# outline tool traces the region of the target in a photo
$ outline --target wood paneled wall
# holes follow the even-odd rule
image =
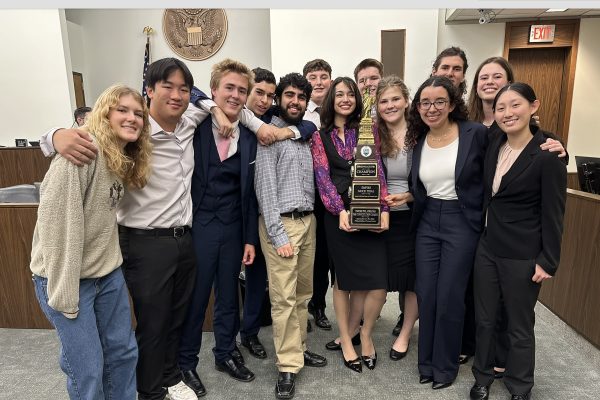
[[[31,253],[33,233],[37,219],[38,204],[24,204],[0,203],[0,255],[0,328],[41,329],[51,329],[52,327],[41,310],[36,298],[29,268]],[[213,331],[213,308],[214,298],[212,292],[206,313],[203,331]]]
[[[600,304],[600,196],[574,190],[568,189],[566,207],[564,219],[564,230],[562,244],[560,265],[555,277],[543,283],[539,299],[547,307],[588,340],[596,346],[600,348],[600,320],[599,316]]]
[[[0,148],[0,187],[7,187],[22,184],[31,184],[42,181],[50,165],[51,159],[44,156],[39,147],[26,147],[24,148]]]
[[[37,218],[37,204],[0,204],[0,262],[0,328],[34,328],[39,329],[52,327],[41,310],[35,296],[33,284],[31,279],[32,275],[29,269],[33,233]]]
[[[577,172],[570,172],[568,173],[567,174],[567,188],[579,191],[580,189],[579,181]]]

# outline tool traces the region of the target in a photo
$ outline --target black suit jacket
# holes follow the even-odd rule
[[[531,128],[536,132],[507,173],[503,176],[497,193],[492,198],[492,184],[496,169],[499,149],[507,140],[506,134],[499,135],[491,142],[485,158],[485,189],[484,212],[487,212],[487,240],[493,253],[500,257],[516,259],[534,259],[547,273],[554,275],[559,263],[566,194],[566,168],[564,162],[556,154],[541,150],[539,146],[545,141],[545,133],[535,127]]]
[[[459,141],[457,159],[455,167],[455,189],[457,193],[460,207],[470,226],[477,232],[482,231],[482,217],[481,212],[483,204],[483,162],[488,143],[488,129],[482,124],[469,121],[459,121]],[[411,229],[416,229],[424,210],[427,198],[426,190],[419,177],[419,173],[422,149],[427,136],[422,134],[413,150],[411,175],[410,179],[411,189],[414,198],[413,215],[411,223]]]
[[[246,244],[258,245],[258,207],[254,187],[254,177],[257,143],[256,136],[244,126],[240,124],[239,146],[241,158],[241,190],[243,229],[243,239]],[[208,180],[209,156],[209,148],[213,140],[212,123],[212,117],[206,119],[196,128],[194,139],[194,159],[195,163],[192,181],[192,200],[195,214],[206,191]]]

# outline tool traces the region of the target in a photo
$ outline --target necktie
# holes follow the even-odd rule
[[[217,143],[216,142],[218,152],[219,154],[220,160],[223,161],[228,158],[228,153],[231,140],[231,138],[229,137],[225,138],[221,136],[218,136]]]

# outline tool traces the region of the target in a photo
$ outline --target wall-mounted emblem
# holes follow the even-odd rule
[[[168,9],[164,11],[163,22],[163,31],[166,41],[174,52],[178,55],[189,60],[204,60],[211,57],[216,54],[223,44],[226,37],[228,28],[226,15],[224,9]]]

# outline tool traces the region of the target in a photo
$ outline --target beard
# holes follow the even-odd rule
[[[305,110],[300,113],[296,116],[291,116],[288,112],[287,108],[280,107],[280,118],[290,125],[298,125],[302,120],[305,113]]]

